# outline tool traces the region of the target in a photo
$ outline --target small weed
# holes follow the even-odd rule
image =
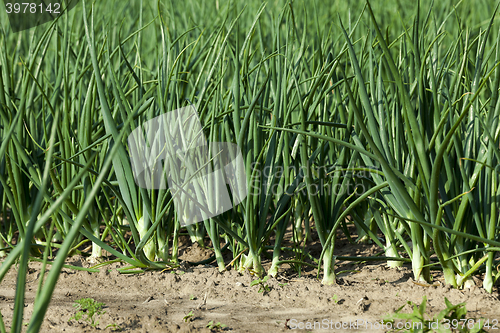
[[[408,301],[407,305],[413,307],[413,313],[399,313],[406,305],[404,305],[397,310],[392,315],[386,316],[383,323],[391,323],[394,328],[394,320],[402,320],[408,322],[412,322],[412,328],[408,329],[406,328],[405,332],[415,333],[419,332],[449,332],[478,333],[487,332],[482,329],[485,320],[466,319],[467,311],[465,307],[465,303],[454,305],[445,297],[446,309],[441,311],[431,319],[425,319],[425,313],[427,302],[426,295],[420,305]],[[391,332],[397,332],[405,329],[396,329]]]
[[[122,328],[118,325],[114,323],[112,324],[107,325],[105,329],[111,328],[112,331],[114,331],[118,332],[122,330]]]
[[[228,326],[224,324],[219,323],[221,322],[214,323],[214,321],[210,321],[207,325],[206,327],[209,328],[209,329],[217,332],[223,330],[223,329]]]
[[[262,279],[258,279],[251,282],[250,286],[254,286],[258,284],[260,285],[258,292],[260,293],[263,292],[263,293],[271,291],[270,290],[270,288],[268,284],[266,284],[264,283],[268,281],[269,276],[266,276]]]
[[[189,322],[193,321],[194,314],[193,311],[190,311],[187,315],[183,317],[184,322]]]
[[[76,301],[72,306],[76,308],[77,312],[74,316],[69,319],[70,322],[74,318],[77,322],[85,316],[84,320],[90,322],[91,326],[96,327],[100,322],[96,320],[96,316],[100,316],[106,312],[101,309],[106,305],[103,303],[97,303],[94,299],[90,298],[84,298]]]
[[[332,301],[336,304],[340,305],[344,303],[345,301],[344,299],[340,298],[339,298],[337,294],[334,294],[332,298],[331,296],[331,301]]]
[[[197,298],[193,295],[191,294],[189,299],[192,300],[196,300]]]

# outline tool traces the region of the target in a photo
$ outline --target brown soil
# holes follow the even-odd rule
[[[314,269],[302,270],[301,275],[289,266],[283,266],[277,278],[271,278],[266,282],[270,291],[259,292],[259,286],[249,286],[255,278],[247,272],[241,274],[232,269],[222,273],[212,266],[196,266],[170,271],[122,275],[115,270],[96,273],[63,269],[42,328],[42,332],[77,332],[112,331],[113,327],[106,327],[115,323],[124,332],[212,332],[206,325],[211,321],[227,325],[223,331],[246,332],[283,332],[302,324],[320,322],[323,326],[328,319],[330,328],[299,330],[305,332],[348,331],[367,332],[373,330],[371,326],[410,301],[420,304],[424,295],[428,298],[427,312],[430,316],[445,308],[444,300],[445,296],[454,304],[465,302],[468,311],[467,318],[488,319],[492,323],[500,321],[500,300],[498,286],[491,295],[480,287],[480,280],[476,279],[478,286],[465,290],[456,290],[443,285],[439,272],[434,273],[434,286],[422,286],[413,281],[410,267],[406,266],[399,269],[385,267],[383,263],[356,263],[338,262],[338,283],[332,286],[325,286],[318,280]],[[83,321],[68,321],[75,313],[73,302],[87,296],[107,305],[96,329]],[[0,309],[7,327],[11,324],[16,284],[16,270],[12,268],[0,285]],[[33,301],[40,277],[40,264],[32,261],[28,278],[25,311],[25,322],[29,321],[33,308]],[[339,243],[337,255],[353,254],[362,255],[373,255],[376,246],[359,244]],[[210,251],[193,246],[182,251],[184,260],[194,261],[210,257]],[[69,264],[86,267],[90,266],[81,255],[67,259]],[[339,324],[349,325],[362,320],[368,323],[341,329]],[[107,268],[119,268],[125,265],[115,264]],[[412,312],[408,306],[403,312]],[[193,315],[185,319],[191,310]]]

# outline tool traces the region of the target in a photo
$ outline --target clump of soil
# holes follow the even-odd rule
[[[345,263],[338,264],[338,284],[325,287],[316,277],[316,269],[302,270],[300,275],[293,268],[284,266],[276,278],[269,278],[264,284],[250,285],[256,278],[248,272],[240,273],[233,269],[220,273],[217,268],[209,265],[189,267],[170,271],[123,275],[116,271],[122,264],[116,263],[96,273],[63,269],[42,327],[42,332],[87,332],[119,330],[123,332],[214,332],[219,330],[241,332],[284,332],[303,323],[350,323],[362,321],[376,323],[409,301],[420,304],[424,295],[428,298],[427,312],[430,316],[445,308],[444,300],[445,296],[454,304],[465,302],[469,318],[500,320],[499,293],[498,286],[491,295],[481,288],[475,287],[465,290],[456,290],[443,285],[439,272],[434,274],[434,282],[432,286],[415,283],[412,278],[411,267],[387,268],[384,263],[353,264]],[[96,328],[83,321],[68,320],[76,313],[72,303],[81,298],[92,298],[105,304],[105,312]],[[13,267],[0,285],[0,309],[7,327],[11,325],[17,273]],[[31,262],[26,292],[25,322],[29,321],[33,308],[33,302],[40,277],[40,263]],[[340,248],[343,252],[370,255],[374,252],[373,245],[347,244]],[[183,260],[194,261],[210,256],[205,249],[196,245],[183,253]],[[77,266],[87,266],[85,257],[77,256],[68,259],[69,264]],[[371,331],[370,327],[360,326],[356,332]],[[352,331],[347,329],[334,329],[335,332]],[[326,331],[318,328],[304,331]]]

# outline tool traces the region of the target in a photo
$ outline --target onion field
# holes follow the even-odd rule
[[[28,8],[47,10],[46,2],[35,0],[35,8],[7,0],[0,8],[0,287],[15,269],[15,290],[8,307],[0,307],[0,332],[40,332],[63,270],[90,272],[114,271],[121,275],[164,274],[199,265],[211,265],[220,272],[232,271],[250,275],[266,294],[266,279],[275,279],[286,271],[307,272],[326,288],[338,284],[342,264],[380,263],[390,270],[408,269],[415,284],[432,286],[439,274],[444,287],[462,291],[476,286],[489,294],[497,294],[500,271],[500,32],[498,4],[493,1],[329,1],[275,0],[267,2],[210,0],[104,1],[60,1],[61,13],[52,11],[47,23],[35,24]],[[40,275],[28,317],[25,308],[31,263],[40,264]],[[371,253],[339,253],[338,240],[375,248]],[[182,246],[209,250],[202,260],[184,260]],[[70,264],[75,255],[86,259],[87,267]],[[215,322],[205,328],[211,331],[226,330]]]

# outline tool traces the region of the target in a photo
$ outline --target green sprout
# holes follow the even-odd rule
[[[270,290],[270,288],[268,284],[266,284],[264,283],[268,280],[269,276],[266,276],[262,279],[257,279],[251,282],[250,286],[254,286],[258,284],[260,285],[258,292],[260,293],[263,292],[263,293],[271,291]]]
[[[479,333],[486,332],[483,328],[488,326],[483,319],[466,319],[467,311],[465,307],[465,303],[454,305],[445,297],[445,302],[446,308],[438,313],[432,318],[427,319],[425,314],[427,303],[427,299],[425,295],[421,304],[419,305],[409,301],[404,305],[397,309],[394,314],[386,316],[383,323],[391,323],[394,328],[394,320],[401,320],[413,323],[411,329],[405,328],[397,329],[392,332],[404,330],[409,333],[426,332],[448,332]],[[401,310],[407,305],[414,308],[412,313],[401,313]]]
[[[99,316],[99,318],[106,312],[101,310],[105,305],[104,303],[100,303],[91,298],[84,298],[76,301],[72,306],[76,308],[77,312],[74,316],[69,319],[70,322],[73,319],[77,321],[81,319],[85,316],[84,320],[90,322],[91,326],[96,327],[99,323],[98,319],[97,321],[95,316]]]
[[[219,323],[221,322],[214,323],[214,321],[211,321],[205,326],[211,330],[216,331],[220,331],[224,329],[224,328],[228,326],[224,324]]]

